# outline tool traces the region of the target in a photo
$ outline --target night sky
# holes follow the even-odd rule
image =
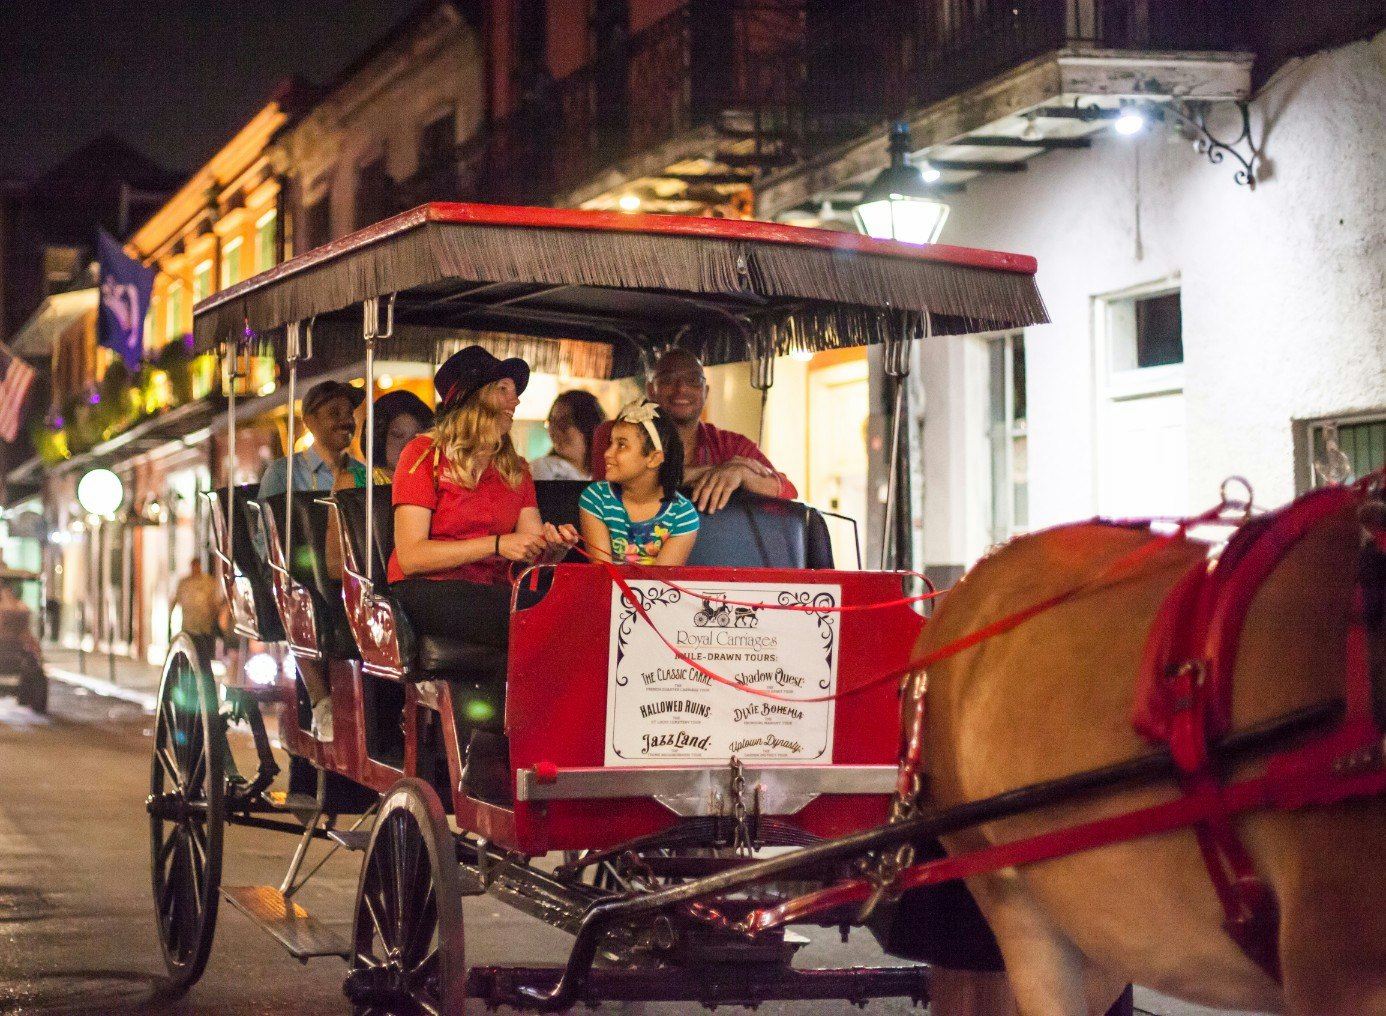
[[[0,0],[0,177],[33,177],[91,138],[112,131],[170,169],[189,173],[201,165],[262,106],[280,79],[297,72],[316,84],[326,82],[413,8],[415,0],[346,0],[336,3],[284,0],[105,0]]]

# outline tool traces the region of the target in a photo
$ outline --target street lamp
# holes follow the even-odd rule
[[[89,471],[80,478],[77,488],[77,498],[80,505],[88,514],[105,518],[113,515],[123,502],[124,496],[123,484],[119,476],[109,469],[97,468]]]
[[[930,167],[928,174],[909,163],[909,155],[912,144],[908,124],[898,122],[891,127],[889,143],[890,163],[869,186],[853,212],[858,228],[864,233],[875,238],[891,239],[918,244],[929,244],[937,241],[949,212],[949,206],[936,198],[935,191],[928,185],[940,175]]]
[[[82,476],[77,485],[77,499],[82,509],[99,520],[109,521],[124,502],[124,488],[120,477],[109,469],[97,468],[89,471]],[[93,590],[97,599],[99,631],[93,631],[93,637],[104,632],[107,640],[108,672],[111,682],[115,683],[114,636],[105,607],[105,590],[107,566],[106,525],[98,525],[96,550],[97,556],[96,580],[93,584]],[[84,642],[86,625],[84,617],[78,645]],[[84,657],[78,657],[84,671]]]

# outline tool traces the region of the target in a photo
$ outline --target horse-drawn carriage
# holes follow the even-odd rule
[[[516,577],[508,652],[414,632],[385,580],[393,533],[390,488],[368,486],[320,498],[300,491],[262,500],[234,482],[211,495],[214,551],[239,634],[286,645],[298,667],[317,667],[329,679],[336,721],[331,743],[310,736],[304,687],[288,667],[266,686],[230,674],[219,684],[189,638],[174,641],[160,687],[149,803],[158,930],[175,987],[189,988],[205,969],[221,895],[273,933],[298,959],[337,954],[348,960],[347,992],[354,1002],[460,1013],[464,997],[548,1011],[603,999],[686,999],[709,1003],[928,996],[926,966],[800,970],[790,924],[853,925],[904,890],[1112,843],[1109,832],[1026,848],[974,868],[914,864],[916,848],[1040,807],[1181,775],[1178,752],[1096,757],[1082,774],[1017,791],[1012,784],[969,795],[963,776],[937,789],[956,809],[919,812],[924,716],[918,597],[904,596],[902,573],[835,569],[821,516],[806,505],[745,495],[705,521],[688,567],[658,570],[573,563],[531,568]],[[1029,258],[758,224],[431,204],[303,256],[198,305],[196,339],[234,367],[238,342],[273,341],[288,369],[291,405],[300,360],[362,357],[369,392],[377,356],[435,362],[438,345],[466,330],[605,345],[612,377],[636,373],[654,350],[682,344],[710,363],[751,360],[755,377],[768,384],[777,354],[881,342],[893,364],[914,337],[996,330],[1044,320]],[[487,893],[576,936],[565,968],[466,968],[460,899]],[[329,932],[295,902],[309,848],[317,840],[364,854],[349,942]],[[224,829],[231,825],[282,830],[299,838],[280,887],[221,886]],[[970,633],[966,623],[924,656],[942,669],[969,661],[1039,615],[1083,598],[1062,589]],[[1294,702],[1306,707],[1214,748],[1222,762],[1322,726],[1342,708]],[[1093,574],[1063,572],[1086,596],[1112,583],[1112,568],[1143,565],[1170,537],[1143,532]],[[577,484],[538,484],[545,521],[575,522]],[[253,771],[236,768],[224,731],[234,722],[248,725],[257,751]],[[279,739],[292,759],[286,793],[261,711],[277,708]],[[343,563],[340,582],[324,565],[333,514]],[[936,958],[918,937],[895,953]],[[983,927],[977,950],[999,961]],[[375,441],[368,402],[365,446]],[[1183,825],[1210,819],[1193,809]]]

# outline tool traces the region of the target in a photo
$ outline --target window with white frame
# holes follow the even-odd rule
[[[255,243],[255,270],[260,273],[274,266],[276,262],[277,210],[271,209],[259,217],[256,222]]]
[[[1184,381],[1181,295],[1176,290],[1107,301],[1108,373],[1108,395],[1113,398],[1133,397],[1182,390]]]
[[[171,341],[181,337],[182,333],[183,306],[184,300],[184,288],[181,280],[175,280],[169,285],[165,298],[165,339]]]
[[[1386,466],[1386,412],[1366,415],[1325,419],[1310,422],[1307,429],[1310,485],[1316,487],[1332,483],[1346,483]]]
[[[221,288],[225,289],[239,282],[242,277],[242,257],[243,239],[238,236],[226,242],[222,249],[221,274]]]
[[[992,543],[1001,543],[1028,529],[1028,471],[1026,374],[1024,333],[1014,332],[992,338],[988,341],[989,364],[989,426],[992,490],[991,537]]]
[[[212,261],[208,258],[195,267],[193,277],[192,298],[194,305],[212,294]]]

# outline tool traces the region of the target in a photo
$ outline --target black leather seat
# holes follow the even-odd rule
[[[736,490],[725,508],[711,515],[702,514],[700,528],[688,565],[801,569],[820,569],[833,567],[832,550],[826,525],[817,510],[801,503]]]
[[[806,504],[737,490],[724,509],[711,515],[703,514],[689,565],[805,569],[830,569],[834,565],[829,531],[820,513]],[[542,519],[555,524],[578,524],[578,501],[586,481],[537,481],[535,487]]]
[[[439,636],[414,632],[414,659],[408,675],[411,680],[444,679],[503,684],[506,676],[506,651]],[[397,622],[406,616],[398,602],[388,596],[387,563],[393,548],[393,512],[390,485],[378,485],[374,492],[375,530],[371,557],[367,565],[376,594],[390,599]],[[343,530],[359,563],[365,561],[366,527],[365,488],[338,490],[335,494]],[[456,609],[465,611],[465,604],[459,603]]]
[[[340,580],[332,578],[327,572],[325,554],[329,508],[316,500],[323,495],[305,491],[295,491],[292,501],[292,531],[287,525],[288,495],[276,495],[266,499],[261,506],[272,513],[290,575],[297,583],[307,589],[313,601],[318,648],[327,656],[350,659],[359,657],[358,647],[350,632],[342,599]],[[287,537],[292,539],[292,552],[282,544]]]
[[[258,494],[258,485],[244,485],[236,488],[234,494],[234,510],[228,513],[228,487],[216,491],[222,515],[227,521],[232,539],[233,560],[237,570],[247,581],[251,590],[256,617],[256,625],[260,641],[271,642],[284,641],[285,635],[274,599],[268,567],[261,557],[256,542],[259,524],[258,507],[253,504]]]

